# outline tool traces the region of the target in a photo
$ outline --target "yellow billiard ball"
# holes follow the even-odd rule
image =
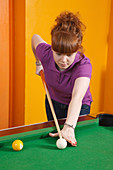
[[[12,146],[13,150],[18,151],[22,150],[23,146],[23,142],[20,140],[15,140],[12,144]]]

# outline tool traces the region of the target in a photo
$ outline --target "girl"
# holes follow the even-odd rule
[[[90,91],[90,87],[89,87],[91,76],[92,71],[92,67],[90,61],[83,53],[83,48],[81,44],[83,37],[83,31],[85,27],[83,23],[79,20],[78,14],[74,14],[70,12],[63,12],[55,19],[56,23],[51,31],[51,45],[47,44],[39,35],[33,35],[32,40],[32,49],[36,58],[36,74],[40,75],[39,74],[40,70],[44,69],[45,78],[51,98],[52,100],[56,115],[58,119],[62,118],[66,118],[66,120],[63,128],[61,131],[63,138],[67,140],[72,146],[76,146],[77,142],[75,137],[74,130],[76,126],[79,115],[90,114],[90,106],[92,101],[92,97]],[[46,108],[47,116],[48,120],[53,120],[52,114],[48,103],[47,96],[46,98]],[[50,137],[54,137],[58,136],[58,133],[50,133]]]

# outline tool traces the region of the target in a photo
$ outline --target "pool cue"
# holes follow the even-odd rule
[[[60,129],[56,115],[54,109],[50,95],[45,81],[45,78],[43,70],[41,70],[40,73],[41,78],[46,92],[47,97],[51,110],[55,123],[59,136],[60,140],[62,137]]]

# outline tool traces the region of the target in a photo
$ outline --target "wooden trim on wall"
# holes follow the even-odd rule
[[[9,127],[12,127],[12,118],[13,114],[12,116],[13,110],[13,64],[14,50],[14,46],[13,48],[14,44],[13,45],[14,41],[14,35],[13,30],[14,32],[14,26],[13,22],[14,18],[13,15],[14,17],[14,9],[13,2],[14,4],[13,0],[9,0],[9,34],[10,32],[9,39],[9,46],[10,44],[9,53],[10,60],[9,64],[10,62],[9,67],[9,90],[10,88],[9,93]]]
[[[1,0],[0,3],[0,129],[9,127],[9,0]]]
[[[19,0],[21,1],[13,0],[9,0],[9,5],[10,11],[9,9],[10,21],[10,96],[9,109],[9,126],[12,127],[24,125],[25,109],[25,66],[25,0]]]

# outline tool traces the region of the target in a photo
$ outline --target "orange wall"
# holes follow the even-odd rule
[[[81,0],[72,0],[68,1],[60,0],[53,0],[55,1],[49,0],[48,1],[42,0],[27,0],[26,3],[26,62],[25,87],[25,124],[35,123],[40,122],[47,121],[44,106],[44,90],[42,85],[41,80],[35,73],[35,59],[32,52],[31,47],[31,39],[33,34],[38,34],[46,41],[50,44],[50,33],[51,27],[54,23],[54,20],[59,13],[65,10],[69,10],[73,12],[80,12],[81,18],[86,26],[87,27],[85,35],[83,44],[85,49],[85,53],[87,57],[89,57],[93,66],[93,70],[91,84],[91,90],[94,102],[93,102],[91,110],[91,114],[95,115],[99,112],[104,110],[104,102],[103,102],[105,87],[104,85],[107,59],[108,45],[107,39],[109,27],[110,8],[110,4],[111,0],[99,0],[101,1],[93,0],[92,1],[86,0],[87,1]]]
[[[9,127],[9,4],[8,0],[1,0],[0,3],[0,129]]]

